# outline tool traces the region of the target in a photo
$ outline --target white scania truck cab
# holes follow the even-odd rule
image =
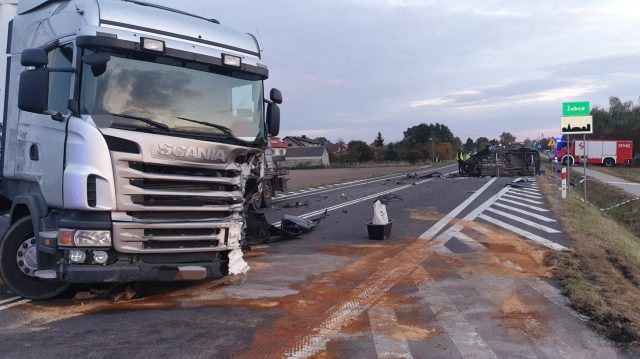
[[[149,3],[130,0],[19,0],[0,3],[2,19],[8,11],[16,11],[15,18],[5,25],[7,37],[2,139],[0,208],[8,225],[0,243],[0,271],[5,283],[19,295],[36,300],[56,296],[73,283],[196,280],[217,277],[246,270],[241,251],[247,205],[260,188],[260,171],[268,135],[279,133],[281,93],[272,88],[269,99],[264,98],[263,82],[268,76],[267,67],[261,63],[261,52],[255,37],[223,27],[218,21]]]

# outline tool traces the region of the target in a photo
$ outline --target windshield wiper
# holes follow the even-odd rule
[[[234,137],[233,136],[232,131],[228,128],[224,126],[213,123],[211,123],[203,121],[194,120],[186,118],[181,117],[177,117],[178,119],[194,123],[200,124],[204,126],[216,128],[217,129],[224,133],[225,135]]]
[[[154,127],[162,129],[168,132],[171,132],[171,128],[167,125],[163,123],[153,120],[149,118],[132,115],[127,114],[109,113],[111,115],[117,117],[136,120],[142,122],[143,122]]]

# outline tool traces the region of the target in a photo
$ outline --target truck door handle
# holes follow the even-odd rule
[[[32,144],[30,147],[30,159],[33,161],[39,161],[39,152],[37,144]]]

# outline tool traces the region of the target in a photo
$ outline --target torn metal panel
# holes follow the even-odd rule
[[[300,217],[289,215],[284,215],[279,227],[270,224],[266,219],[264,213],[256,212],[248,212],[248,223],[246,231],[246,238],[250,245],[257,245],[269,241],[293,238],[310,232],[315,229],[320,222],[327,217],[327,210],[323,214],[314,219],[307,219]]]

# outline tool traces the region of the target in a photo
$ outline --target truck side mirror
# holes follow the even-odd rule
[[[21,66],[32,66],[38,68],[45,67],[48,63],[48,57],[47,53],[44,49],[37,48],[27,49],[22,51],[21,58]]]
[[[20,84],[18,98],[18,106],[20,110],[40,114],[44,114],[48,112],[49,71],[43,68],[38,68],[36,69],[23,71],[20,76]]]
[[[277,88],[272,88],[270,91],[270,98],[273,103],[277,104],[281,104],[283,100],[282,94],[281,94],[280,90],[276,89]]]
[[[268,133],[276,137],[279,133],[280,127],[280,111],[279,106],[275,103],[270,103],[267,107],[267,127]]]
[[[101,75],[106,71],[106,67],[107,63],[110,59],[110,55],[103,53],[93,53],[82,56],[82,62],[90,66],[94,77],[97,77]]]

